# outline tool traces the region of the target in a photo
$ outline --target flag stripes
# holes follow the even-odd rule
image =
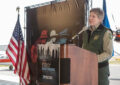
[[[18,13],[18,18],[15,28],[13,32],[13,34],[11,38],[10,42],[6,51],[6,53],[10,59],[12,63],[15,67],[15,71],[14,69],[15,73],[17,73],[19,75],[20,81],[20,85],[28,85],[28,84],[30,81],[30,77],[29,68],[27,60],[27,56],[26,49],[23,38],[21,27],[19,21],[19,15]]]

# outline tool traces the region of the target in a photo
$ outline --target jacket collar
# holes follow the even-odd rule
[[[104,28],[103,24],[101,24],[97,26],[89,29],[91,31],[100,31]]]

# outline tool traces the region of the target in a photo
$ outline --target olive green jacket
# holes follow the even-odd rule
[[[100,63],[106,61],[112,57],[113,47],[112,36],[112,32],[101,24],[97,27],[99,28],[96,28],[92,33],[90,29],[84,32],[83,35],[83,45],[82,46],[83,48],[88,50],[97,54],[98,58],[98,62]]]

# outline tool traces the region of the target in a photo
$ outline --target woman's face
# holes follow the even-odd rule
[[[100,24],[102,20],[99,18],[98,17],[94,12],[90,12],[89,21],[89,25],[92,26],[96,26]]]

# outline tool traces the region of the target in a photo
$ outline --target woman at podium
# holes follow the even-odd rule
[[[112,33],[112,31],[104,26],[102,23],[102,22],[104,18],[104,11],[99,8],[94,8],[90,10],[89,21],[89,29],[87,29],[87,30],[83,32],[83,44],[82,46],[83,48],[88,50],[97,54],[98,60],[98,85],[109,85],[109,80],[108,78],[110,73],[109,72],[109,62],[108,62],[109,60],[112,56],[113,49],[112,36],[113,38]]]

